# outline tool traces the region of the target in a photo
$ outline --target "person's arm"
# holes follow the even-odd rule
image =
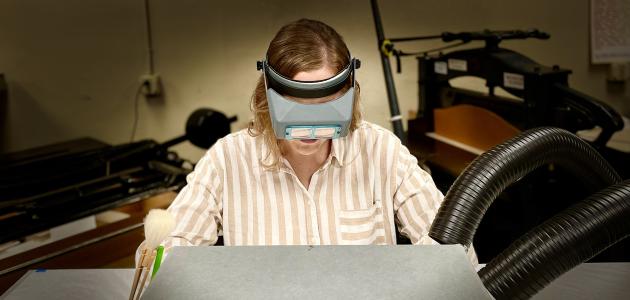
[[[222,177],[220,173],[221,163],[217,158],[216,147],[211,148],[197,164],[194,171],[187,176],[187,184],[180,192],[167,210],[172,214],[176,222],[174,230],[163,242],[164,248],[163,261],[171,247],[176,246],[190,246],[211,245],[215,244],[218,238],[218,230],[222,222],[221,212],[222,208],[221,194],[222,190]],[[144,245],[144,241],[136,252],[136,266],[139,259],[139,254]]]
[[[429,245],[438,243],[429,237],[429,229],[437,213],[444,198],[443,194],[439,190],[435,185],[430,175],[419,167],[417,159],[409,153],[408,149],[404,146],[400,145],[396,166],[396,191],[394,195],[394,208],[398,223],[400,232],[411,240],[412,244],[416,245],[425,244]],[[468,251],[469,260],[475,265],[478,263],[474,249],[472,245]]]

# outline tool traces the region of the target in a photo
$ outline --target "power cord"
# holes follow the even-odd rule
[[[141,97],[143,88],[149,88],[144,84],[140,84],[135,94],[134,103],[134,114],[131,133],[130,139],[130,143],[134,141],[138,125],[139,117],[139,101]]]
[[[150,9],[150,4],[149,0],[143,0],[144,7],[146,27],[147,41],[147,46],[149,69],[149,74],[154,74],[154,61],[153,44],[152,29]],[[130,143],[134,141],[137,130],[139,119],[139,104],[140,96],[146,93],[142,93],[143,89],[150,90],[149,84],[145,81],[140,84],[134,98],[134,115],[130,139]]]

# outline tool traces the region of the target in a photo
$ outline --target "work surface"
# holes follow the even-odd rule
[[[408,299],[412,298],[433,299],[491,299],[469,261],[462,246],[457,245],[428,246],[288,246],[266,247],[175,247],[144,296],[147,299],[320,299]]]
[[[59,299],[127,299],[134,271],[130,269],[83,269],[81,270],[33,270],[28,273],[0,298],[5,299],[40,299],[44,298],[48,300]],[[559,278],[533,298],[536,299],[557,299],[561,298],[574,299],[626,299],[630,292],[630,263],[594,263],[592,264],[582,264]],[[404,284],[423,285],[417,282],[410,276],[396,276],[385,282],[381,282],[378,286],[389,285],[394,285],[402,279]],[[200,282],[209,282],[224,275],[225,270],[218,270],[214,272],[206,272],[198,275]],[[313,285],[320,284],[327,275],[323,274]],[[219,295],[208,295],[212,298],[219,298]],[[356,278],[366,278],[364,273]],[[151,290],[144,296],[150,296]],[[448,284],[457,284],[452,281]]]

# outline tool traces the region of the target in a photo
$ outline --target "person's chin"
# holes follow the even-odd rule
[[[313,139],[311,140],[299,140],[295,141],[296,151],[302,155],[311,155],[317,152],[325,140],[317,139]]]

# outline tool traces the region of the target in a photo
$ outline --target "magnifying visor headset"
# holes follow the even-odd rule
[[[318,81],[303,81],[293,80],[282,75],[276,71],[265,61],[257,61],[257,69],[262,70],[264,79],[269,110],[275,135],[279,139],[332,139],[347,136],[352,118],[355,88],[355,70],[360,67],[360,60],[351,57],[349,64],[337,74],[330,78]],[[326,97],[338,92],[345,87],[350,80],[350,88],[339,97],[323,103],[302,103],[286,98],[287,96],[305,99]]]

